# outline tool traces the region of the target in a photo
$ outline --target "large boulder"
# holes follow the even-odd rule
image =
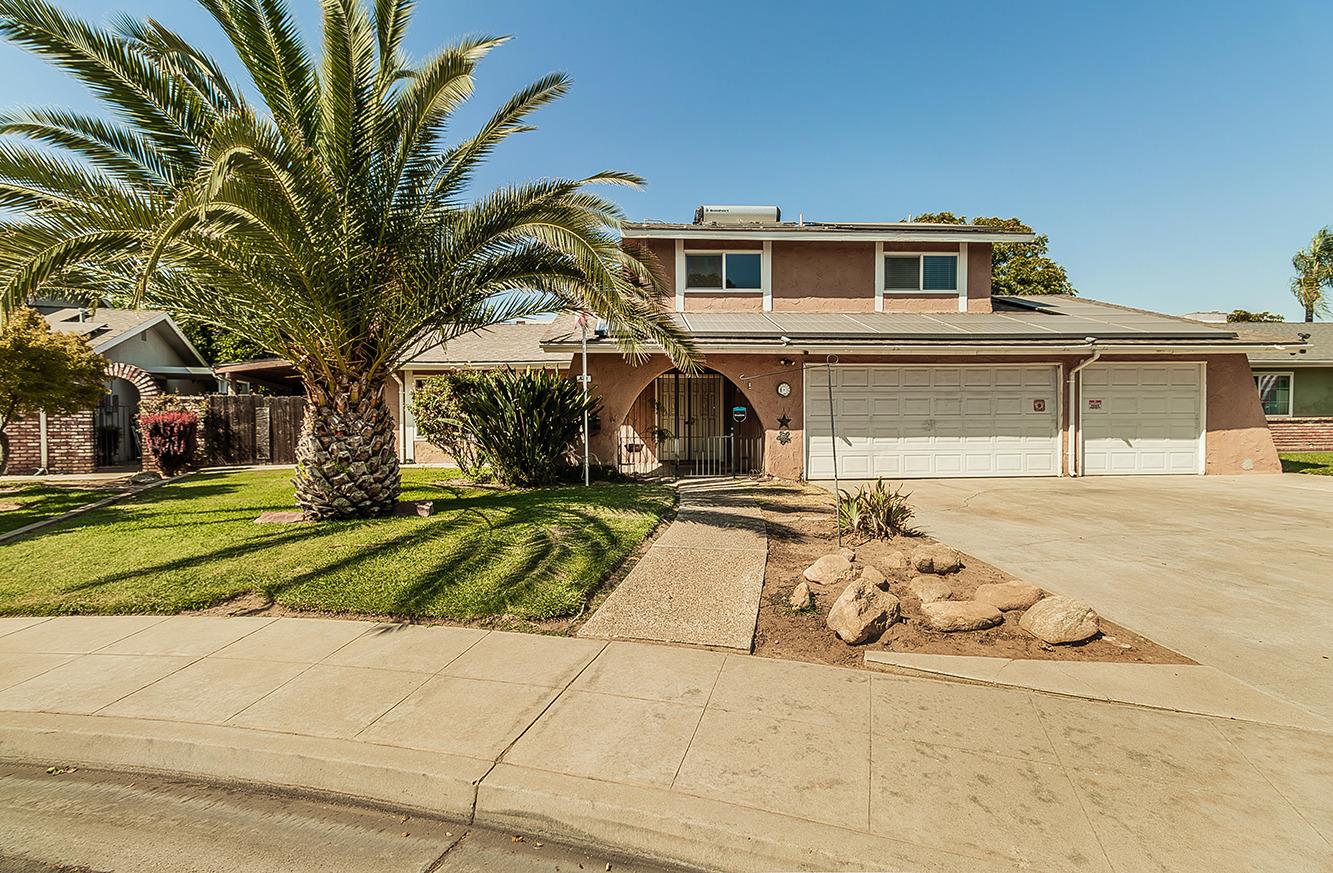
[[[866,564],[863,568],[860,574],[859,578],[863,579],[875,586],[883,590],[888,590],[889,586],[887,578],[883,572],[873,565]]]
[[[973,601],[938,601],[931,603],[923,603],[921,608],[927,624],[933,630],[947,632],[974,631],[996,626],[1004,620],[999,609],[990,604]]]
[[[1020,627],[1045,642],[1051,644],[1080,642],[1090,638],[1099,632],[1098,616],[1087,603],[1070,598],[1056,595],[1043,598],[1025,612],[1018,623]]]
[[[836,553],[831,553],[821,557],[804,570],[803,574],[806,580],[819,584],[832,584],[842,581],[848,577],[852,570],[852,563],[846,556]]]
[[[792,610],[799,611],[805,610],[813,607],[815,603],[813,595],[808,582],[802,580],[794,589],[789,598],[788,603]]]
[[[908,585],[909,590],[924,604],[948,599],[952,595],[952,590],[949,584],[937,576],[920,575],[913,578]]]
[[[887,626],[898,619],[900,612],[900,604],[897,598],[863,579],[859,578],[850,584],[835,601],[826,620],[827,626],[849,645],[858,645],[876,640],[883,634]]]
[[[983,584],[977,587],[973,599],[980,602],[991,604],[1003,611],[1026,609],[1037,603],[1042,597],[1042,591],[1035,586],[1023,582],[1011,581],[1012,582]]]
[[[957,571],[961,566],[961,557],[956,550],[937,543],[937,544],[920,546],[913,554],[913,563],[917,571],[921,573],[948,574]]]

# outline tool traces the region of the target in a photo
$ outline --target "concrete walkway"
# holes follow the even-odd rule
[[[444,815],[463,822],[713,870],[1080,871],[1315,870],[1333,867],[1333,767],[1331,734],[1044,695],[648,644],[326,620],[180,616],[0,619],[0,759],[141,770],[326,792]]]
[[[753,644],[767,553],[766,529],[760,509],[742,490],[747,483],[725,480],[681,483],[678,516],[579,631],[581,637],[659,641],[750,652]]]

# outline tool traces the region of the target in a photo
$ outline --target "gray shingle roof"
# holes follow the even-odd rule
[[[420,364],[429,365],[491,367],[507,365],[520,366],[567,366],[570,361],[570,353],[544,350],[541,345],[542,338],[553,327],[550,322],[503,324],[462,335],[442,345],[430,345],[409,359],[408,366]]]
[[[47,313],[44,317],[53,330],[85,336],[95,346],[105,348],[115,344],[116,340],[149,322],[161,319],[167,313],[153,310],[130,310],[105,307],[93,311],[68,308]]]
[[[1249,356],[1252,362],[1299,362],[1305,364],[1320,362],[1333,363],[1333,322],[1251,323],[1232,325],[1244,334],[1278,342],[1298,342],[1299,334],[1309,334],[1308,346],[1304,352],[1269,350],[1251,352]]]

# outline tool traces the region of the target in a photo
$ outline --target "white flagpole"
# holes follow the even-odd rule
[[[583,422],[583,452],[584,482],[586,488],[590,485],[590,463],[588,398],[589,392],[588,360],[587,355],[588,313],[583,312],[579,314],[578,322],[581,329],[582,351],[582,373],[580,380],[582,384],[584,405]]]

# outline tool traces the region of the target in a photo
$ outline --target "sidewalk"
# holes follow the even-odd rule
[[[647,644],[312,619],[127,616],[0,620],[0,758],[113,769],[138,769],[341,794],[409,809],[426,809],[464,821],[715,870],[857,869],[953,871],[1328,869],[1333,863],[1333,770],[1327,733],[984,687]]]

